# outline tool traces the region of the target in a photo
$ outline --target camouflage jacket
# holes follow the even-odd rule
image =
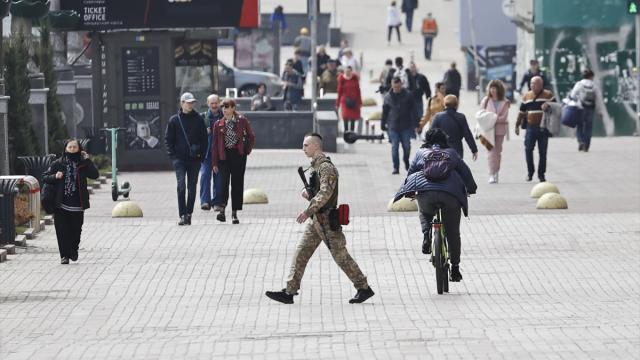
[[[317,181],[310,184],[314,188],[316,195],[311,199],[308,207],[305,211],[308,217],[320,212],[337,207],[338,193],[338,172],[335,166],[327,156],[321,153],[313,158],[311,164],[312,170],[315,174]],[[314,175],[312,172],[312,178]]]

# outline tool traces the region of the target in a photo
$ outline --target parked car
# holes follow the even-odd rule
[[[239,97],[248,97],[254,95],[257,91],[258,84],[265,83],[267,87],[267,93],[271,96],[282,96],[283,90],[283,82],[277,75],[267,72],[247,70],[243,70],[230,66],[219,60],[218,61],[219,94],[225,95],[227,88],[237,88]]]

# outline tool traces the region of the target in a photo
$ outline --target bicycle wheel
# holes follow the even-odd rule
[[[448,252],[448,246],[446,238],[446,234],[443,238],[442,245],[442,259],[444,266],[443,265],[444,270],[443,281],[443,288],[444,292],[448,293],[449,291],[449,276],[450,268]]]
[[[444,257],[442,251],[443,248],[442,243],[442,237],[440,231],[434,231],[433,242],[434,253],[433,256],[435,270],[436,276],[437,290],[438,294],[442,294],[444,290],[444,279],[446,278],[446,274],[444,261]]]

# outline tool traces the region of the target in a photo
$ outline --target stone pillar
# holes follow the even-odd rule
[[[49,89],[44,87],[44,78],[42,74],[38,74],[30,75],[30,80],[31,88],[29,102],[32,114],[32,125],[34,128],[40,147],[41,153],[37,155],[46,155],[49,153],[48,138],[48,132],[47,111],[46,107],[47,103],[47,94]]]
[[[323,137],[323,150],[326,152],[337,152],[338,123],[338,117],[336,111],[316,111],[317,117],[318,133]]]
[[[0,81],[0,175],[10,175],[9,160],[8,128],[8,119],[7,115],[8,111],[8,102],[10,97],[4,95],[4,83]]]
[[[61,106],[67,131],[70,137],[78,137],[78,119],[75,118],[76,98],[76,91],[78,82],[74,80],[73,70],[68,67],[63,67],[65,68],[56,69],[57,79],[57,96]]]

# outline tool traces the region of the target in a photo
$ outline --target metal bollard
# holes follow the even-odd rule
[[[20,179],[2,179],[0,182],[0,194],[2,195],[0,198],[0,226],[1,230],[0,239],[0,243],[10,243],[14,241],[16,236],[15,219],[15,196],[18,192],[17,185]]]
[[[369,120],[366,120],[365,123],[365,135],[369,135],[370,133],[369,124]]]
[[[370,133],[371,135],[375,135],[375,124],[371,124],[371,129]],[[369,140],[373,143],[375,143],[375,140]]]
[[[22,162],[24,164],[26,175],[30,175],[36,178],[41,185],[43,174],[46,171],[56,158],[55,154],[50,154],[45,156],[30,156],[18,157]]]

